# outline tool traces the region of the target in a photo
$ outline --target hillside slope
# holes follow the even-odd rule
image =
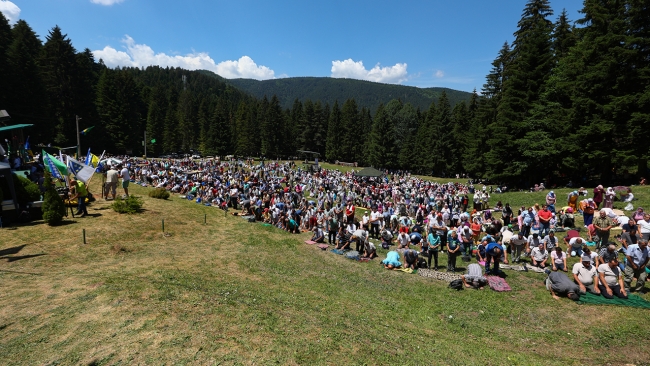
[[[369,107],[373,112],[381,102],[385,104],[394,99],[399,99],[406,103],[410,103],[416,107],[424,110],[428,108],[432,101],[437,100],[443,90],[446,92],[452,106],[463,100],[469,101],[471,93],[445,88],[434,87],[430,88],[420,88],[409,86],[377,83],[353,79],[343,79],[324,77],[296,77],[261,81],[250,79],[222,79],[227,83],[258,98],[262,98],[266,95],[270,99],[274,94],[278,97],[283,108],[291,108],[295,99],[302,101],[309,99],[313,101],[318,101],[332,105],[337,99],[340,105],[350,98],[354,98],[360,107]]]

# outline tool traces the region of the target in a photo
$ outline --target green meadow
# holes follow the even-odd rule
[[[147,197],[148,188],[134,186],[131,192],[144,198],[144,212],[133,215],[117,215],[103,199],[89,205],[89,217],[66,220],[66,224],[52,228],[40,222],[0,231],[0,277],[4,286],[0,296],[0,363],[8,365],[193,365],[270,364],[539,365],[598,365],[649,364],[650,311],[627,307],[580,305],[567,299],[554,300],[545,289],[542,274],[506,271],[512,291],[499,293],[488,289],[455,291],[447,288],[447,283],[397,271],[386,271],[379,263],[387,251],[379,249],[379,258],[368,263],[356,262],[303,243],[310,234],[290,234],[275,228],[250,223],[222,211],[173,196],[167,201]],[[516,207],[543,202],[546,192],[493,194],[492,205],[498,200]],[[633,187],[639,204],[649,206],[650,188]],[[558,189],[559,207],[569,189]],[[441,267],[446,263],[446,255],[440,255]]]

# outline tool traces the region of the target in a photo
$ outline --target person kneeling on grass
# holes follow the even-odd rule
[[[346,231],[342,226],[340,230],[338,238],[338,245],[334,248],[341,250],[349,250],[350,248],[351,241],[350,240],[352,235]]]
[[[561,247],[557,246],[556,246],[554,251],[551,255],[552,259],[552,270],[555,271],[561,270],[565,272],[568,272],[568,267],[566,262],[567,258],[567,254],[563,251]]]
[[[543,243],[541,241],[537,247],[533,248],[531,252],[531,257],[532,265],[543,269],[546,267],[546,263],[548,259],[548,253]]]
[[[579,286],[569,279],[564,273],[558,272],[552,272],[547,269],[546,272],[548,274],[548,278],[546,280],[546,287],[550,292],[554,299],[560,299],[559,295],[566,295],[570,299],[575,301],[579,300],[579,293],[580,289]]]
[[[318,225],[314,227],[313,231],[313,235],[311,239],[313,241],[317,243],[323,243],[325,238],[324,233],[324,232],[321,225]]]
[[[416,250],[412,249],[407,249],[403,252],[405,263],[405,268],[410,268],[414,270],[417,268],[417,265],[419,253]]]
[[[623,299],[628,299],[627,293],[624,287],[623,277],[622,276],[618,265],[619,263],[617,257],[612,257],[609,262],[598,266],[599,282],[598,288],[603,296],[608,299],[612,299],[614,295]]]
[[[466,288],[472,287],[476,289],[483,289],[487,283],[487,279],[483,276],[482,269],[480,265],[476,263],[472,263],[468,265],[467,270],[468,271],[466,275],[462,275],[461,278]]]
[[[364,247],[364,253],[363,257],[366,258],[372,259],[376,257],[377,257],[376,250],[377,250],[375,245],[371,242],[367,240],[366,241]]]
[[[400,268],[402,264],[399,260],[400,256],[398,252],[396,251],[389,251],[387,254],[387,258],[385,259],[381,262],[384,266],[387,269],[391,269]]]
[[[586,255],[582,255],[581,262],[574,264],[572,271],[574,280],[574,281],[580,288],[579,294],[584,295],[588,291],[593,294],[600,295],[600,291],[598,288],[598,275],[596,267],[591,264],[591,258]]]

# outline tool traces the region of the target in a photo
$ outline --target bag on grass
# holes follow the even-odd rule
[[[458,290],[462,290],[464,287],[463,281],[461,279],[457,279],[450,282],[448,287],[452,289]]]
[[[418,268],[428,268],[427,262],[424,258],[420,258],[418,261]]]

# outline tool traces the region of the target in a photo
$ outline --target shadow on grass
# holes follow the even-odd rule
[[[0,257],[6,256],[9,255],[16,254],[22,250],[27,244],[23,244],[23,245],[13,247],[0,250]]]
[[[45,253],[41,253],[39,254],[35,254],[20,256],[10,256],[0,257],[0,259],[6,259],[8,263],[9,262],[14,262],[20,260],[32,258],[41,256],[46,255]]]
[[[18,223],[14,226],[16,227],[22,227],[39,226],[44,224],[45,222],[42,220],[35,220],[37,221],[33,221],[24,223]],[[74,219],[66,218],[60,223],[53,226],[64,226],[74,224],[78,222],[74,220],[78,218],[76,216]]]

